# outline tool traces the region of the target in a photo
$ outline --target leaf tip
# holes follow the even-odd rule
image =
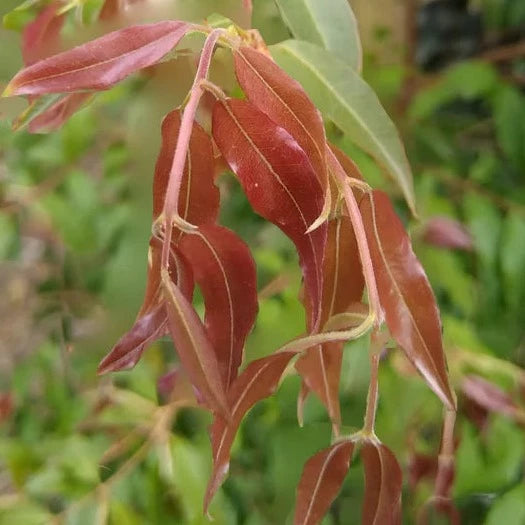
[[[15,92],[15,90],[12,85],[12,82],[8,84],[0,96],[0,98],[5,98],[13,96]]]

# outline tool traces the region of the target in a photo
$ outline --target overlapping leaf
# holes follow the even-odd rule
[[[228,400],[231,413],[231,418],[229,422],[217,416],[211,428],[211,438],[213,458],[213,468],[205,496],[204,509],[206,511],[214,495],[223,481],[227,474],[229,466],[230,450],[238,428],[243,417],[257,402],[271,395],[275,390],[286,367],[295,354],[294,352],[281,352],[251,362],[245,370],[233,382],[228,393]]]
[[[133,26],[115,31],[82,45],[40,61],[20,71],[11,81],[3,95],[39,95],[49,93],[62,93],[85,90],[101,90],[109,88],[132,73],[156,63],[174,47],[189,29],[189,24],[177,21],[167,21],[158,23]]]
[[[245,339],[253,327],[258,307],[255,263],[246,244],[230,230],[220,226],[208,224],[200,227],[198,234],[186,235],[182,240],[180,246],[182,252],[190,262],[196,280],[204,297],[205,305],[205,326],[208,337],[216,353],[222,378],[226,388],[237,375],[238,368],[241,363]]]
[[[254,210],[262,216],[275,224],[292,239],[298,250],[306,286],[314,306],[312,314],[312,326],[319,321],[319,307],[322,289],[322,260],[326,236],[326,224],[308,234],[304,233],[320,214],[323,206],[323,192],[306,154],[290,134],[247,101],[229,99],[216,102],[213,114],[213,136],[224,158],[238,177]]]
[[[346,440],[335,443],[330,447],[317,453],[306,462],[297,490],[297,498],[294,525],[315,525],[319,523],[338,494],[349,468],[354,446],[353,442]]]
[[[248,99],[261,111],[265,113],[277,124],[290,133],[307,155],[320,181],[324,191],[328,188],[327,171],[324,152],[326,139],[323,122],[319,113],[299,83],[290,77],[266,55],[249,47],[242,47],[234,53],[235,70],[239,83]]]
[[[401,505],[402,473],[394,454],[382,443],[367,441],[362,444],[361,453],[365,474],[365,491],[362,518],[363,525],[401,525]]]
[[[179,198],[178,212],[181,217],[192,224],[198,225],[216,221],[219,209],[219,190],[213,183],[214,171],[214,160],[211,139],[198,124],[194,122],[190,140]],[[154,219],[158,217],[163,208],[165,196],[176,147],[181,121],[180,110],[175,110],[166,115],[162,124],[162,145],[156,164],[153,185],[153,211]]]
[[[373,157],[399,185],[411,209],[415,212],[415,202],[411,170],[401,140],[394,124],[383,108],[374,92],[350,66],[320,47],[307,42],[289,40],[270,47],[272,55],[276,61],[285,71],[298,80],[324,115],[331,120],[354,142]]]
[[[361,210],[366,231],[380,299],[391,334],[434,391],[449,408],[453,408],[455,404],[454,397],[449,382],[442,342],[440,318],[434,295],[424,271],[412,249],[410,241],[386,194],[379,191],[375,191],[361,201]]]

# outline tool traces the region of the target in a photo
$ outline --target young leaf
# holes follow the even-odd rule
[[[322,190],[307,156],[290,134],[276,124],[247,101],[229,99],[217,102],[213,112],[213,136],[224,158],[238,177],[253,208],[256,212],[279,227],[296,244],[307,290],[314,306],[312,313],[312,326],[319,322],[319,309],[322,287],[322,260],[326,236],[326,224],[307,234],[305,232],[320,214],[323,206]]]
[[[423,238],[426,243],[439,247],[469,251],[473,251],[473,240],[469,232],[463,225],[456,221],[446,217],[436,216],[427,221],[423,233]]]
[[[454,397],[449,382],[441,335],[441,325],[436,301],[424,270],[413,252],[410,241],[386,194],[380,191],[375,191],[361,201],[361,210],[366,231],[380,299],[391,334],[433,390],[448,408],[453,408],[455,404]]]
[[[161,278],[168,318],[168,327],[182,365],[195,388],[201,393],[206,403],[216,414],[220,415],[228,420],[230,412],[225,392],[220,375],[217,359],[213,349],[207,337],[202,322],[189,301],[184,296],[180,289],[174,284],[166,269],[161,269]]]
[[[362,444],[361,453],[365,474],[365,490],[362,520],[363,525],[381,525],[385,524],[394,525],[401,524],[401,504],[402,472],[394,455],[386,446],[380,443],[367,441]]]
[[[234,53],[235,71],[240,85],[250,102],[260,110],[265,113],[277,124],[290,133],[307,155],[325,192],[328,188],[328,182],[325,158],[325,146],[326,140],[323,122],[319,113],[299,83],[290,77],[266,55],[249,47],[242,47]],[[330,203],[328,200],[325,210],[328,216]]]
[[[199,225],[216,221],[219,209],[219,191],[213,182],[215,169],[212,145],[210,138],[198,124],[194,123],[191,135],[180,193],[178,210],[181,217],[192,224]],[[166,115],[162,124],[162,145],[156,164],[153,185],[153,214],[155,220],[161,212],[164,205],[165,196],[181,123],[180,110],[175,110]]]
[[[364,280],[355,238],[350,217],[342,216],[328,223],[328,234],[323,263],[323,276],[324,274],[321,314],[321,327],[334,315],[346,312],[351,304],[361,301],[364,289]],[[330,417],[336,424],[340,424],[339,397],[339,383],[341,367],[343,343],[327,343],[323,345],[309,350],[299,358],[296,364],[296,368],[303,378],[308,388],[316,393],[326,407]]]
[[[319,0],[276,0],[284,21],[296,39],[310,42],[330,51],[336,56],[347,63],[356,71],[361,71],[362,65],[362,50],[357,21],[348,0],[331,0],[329,7]]]
[[[309,459],[305,464],[297,490],[297,500],[294,521],[294,525],[315,525],[319,523],[338,494],[349,468],[354,447],[354,443],[350,441],[339,441],[330,447],[319,452]]]
[[[85,90],[101,90],[109,88],[132,73],[156,63],[174,47],[189,29],[189,24],[177,21],[166,21],[153,24],[137,25],[115,31],[89,42],[36,63],[20,71],[11,81],[4,92],[4,96],[23,95],[39,95],[49,93],[62,93]]]
[[[360,147],[374,158],[399,185],[412,211],[415,212],[415,202],[412,175],[405,151],[395,126],[383,108],[374,92],[352,68],[325,50],[307,42],[289,40],[270,47],[272,56],[283,69],[301,83],[316,105],[327,118],[331,120]]]
[[[180,246],[181,251],[190,262],[194,275],[204,297],[205,305],[205,325],[207,334],[216,354],[224,384],[227,388],[237,375],[237,370],[241,363],[245,340],[252,328],[256,317],[258,307],[255,263],[246,244],[231,231],[220,226],[210,224],[201,226],[197,234],[183,236]]]
[[[206,512],[213,497],[227,475],[229,467],[230,450],[238,428],[244,415],[259,401],[271,395],[276,389],[286,367],[296,352],[280,352],[251,362],[245,370],[233,382],[228,393],[228,400],[231,411],[231,418],[229,422],[220,417],[216,417],[210,432],[213,457],[213,468],[206,492],[204,503],[204,511]]]

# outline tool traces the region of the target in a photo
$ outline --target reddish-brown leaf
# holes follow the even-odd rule
[[[503,414],[514,418],[519,408],[511,397],[498,386],[481,377],[473,375],[468,375],[462,380],[461,389],[465,395],[484,409],[488,411]]]
[[[274,392],[287,365],[295,354],[294,352],[280,352],[251,362],[248,366],[233,382],[228,393],[228,400],[231,411],[231,418],[229,422],[220,417],[216,417],[210,431],[213,457],[213,470],[208,484],[204,502],[204,511],[206,512],[213,497],[228,473],[231,447],[238,428],[244,415],[259,401],[269,396]]]
[[[362,444],[361,457],[363,462],[365,475],[365,490],[362,519],[363,525],[394,525],[401,524],[401,506],[402,472],[394,455],[386,446],[380,443],[366,441]]]
[[[346,312],[351,304],[359,302],[362,298],[364,287],[364,280],[356,242],[350,218],[346,216],[342,216],[329,222],[328,227],[328,236],[324,255],[323,270],[324,275],[321,314],[321,327],[333,315]],[[341,367],[343,343],[327,343],[324,345],[315,347],[309,350],[298,359],[296,367],[310,390],[314,391],[326,407],[332,421],[338,425],[340,421],[339,398],[339,386]]]
[[[85,103],[93,96],[89,93],[74,93],[66,95],[54,104],[30,121],[28,128],[29,132],[34,133],[54,131],[58,129],[77,111],[82,108]]]
[[[214,182],[214,160],[211,139],[198,124],[194,123],[190,140],[179,198],[178,212],[182,218],[193,224],[198,225],[216,221],[219,209],[219,191]],[[180,110],[175,110],[166,115],[162,124],[162,145],[156,165],[153,186],[153,214],[155,219],[161,213],[164,205],[165,196],[176,147],[181,121]]]
[[[224,387],[221,378],[217,359],[201,320],[191,304],[176,284],[174,284],[169,274],[163,269],[161,273],[162,284],[168,317],[168,327],[181,362],[193,385],[202,395],[207,405],[216,413],[228,419],[230,413]]]
[[[41,11],[35,19],[25,27],[22,36],[22,54],[25,66],[28,66],[43,58],[55,53],[58,49],[60,41],[60,32],[63,26],[65,20],[64,15],[57,15],[57,13],[62,6],[62,2],[56,1],[50,4]]]
[[[241,363],[245,341],[254,324],[258,308],[256,274],[255,263],[247,246],[237,235],[224,227],[208,224],[200,227],[197,234],[183,236],[180,247],[182,252],[190,262],[194,276],[204,297],[205,307],[205,326],[208,337],[216,353],[222,378],[227,388],[237,375],[237,370]]]
[[[134,72],[156,63],[174,47],[189,29],[189,24],[177,21],[166,21],[157,23],[133,26],[112,32],[99,38],[36,63],[20,71],[11,81],[3,95],[39,95],[49,93],[62,93],[85,90],[102,90],[107,89]]]
[[[372,195],[362,199],[361,210],[366,231],[380,299],[391,334],[434,391],[448,408],[454,408],[455,402],[448,376],[441,335],[441,325],[436,301],[424,270],[413,252],[410,241],[386,194],[375,190]]]
[[[317,453],[306,462],[297,490],[297,500],[294,521],[294,525],[316,525],[320,522],[339,492],[349,468],[354,446],[353,442],[344,440],[336,443],[328,448]]]
[[[460,223],[450,218],[437,216],[429,220],[426,224],[423,234],[423,238],[426,243],[439,247],[451,249],[455,249],[469,251],[473,251],[473,241],[471,236],[467,229]]]
[[[179,366],[177,366],[159,378],[157,382],[157,394],[161,402],[166,404],[175,401],[179,403],[183,403],[187,406],[197,406],[197,402],[194,388],[192,386],[184,370]]]
[[[322,260],[326,236],[325,223],[309,234],[305,233],[308,228],[320,215],[323,204],[323,193],[320,184],[304,151],[287,131],[277,125],[248,101],[229,99],[225,101],[218,101],[213,111],[213,136],[223,156],[239,179],[254,210],[262,216],[277,225],[296,245],[308,293],[314,306],[312,313],[312,326],[319,322],[319,309],[322,287]]]
[[[234,54],[235,71],[240,85],[247,97],[258,109],[266,114],[277,124],[290,133],[307,155],[325,191],[328,186],[327,171],[325,159],[325,144],[326,140],[324,127],[320,114],[300,84],[284,72],[269,56],[250,47],[241,47]]]

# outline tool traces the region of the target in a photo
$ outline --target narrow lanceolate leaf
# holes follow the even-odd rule
[[[228,473],[231,447],[238,428],[244,415],[259,401],[271,395],[276,389],[286,367],[296,352],[282,352],[251,362],[248,366],[233,382],[228,393],[228,400],[231,412],[231,418],[229,422],[217,416],[210,430],[213,456],[213,468],[206,492],[204,503],[205,513],[213,497]]]
[[[392,452],[384,444],[366,441],[362,446],[361,453],[365,475],[365,492],[362,517],[362,525],[401,525],[401,505],[402,473],[398,463]]]
[[[320,215],[323,205],[323,192],[306,154],[290,134],[247,101],[229,99],[217,102],[213,112],[213,136],[224,158],[239,179],[250,203],[256,212],[279,227],[296,244],[307,290],[315,307],[312,313],[313,325],[319,321],[319,307],[322,289],[322,260],[326,236],[326,224],[307,234],[306,230]]]
[[[133,26],[113,32],[87,43],[38,62],[20,71],[11,81],[4,92],[4,96],[21,95],[39,95],[49,93],[63,93],[84,90],[100,90],[107,89],[134,72],[156,63],[174,47],[189,29],[189,24],[177,21],[167,21],[158,23]]]
[[[329,222],[328,227],[328,234],[323,263],[323,276],[324,274],[321,314],[321,327],[334,315],[346,312],[352,304],[361,301],[364,289],[364,279],[352,225],[350,218],[346,216],[342,216]],[[339,385],[342,357],[343,342],[325,344],[311,349],[298,359],[296,367],[309,389],[315,392],[326,407],[331,418],[336,424],[340,424],[339,395]]]
[[[215,166],[211,139],[198,124],[194,123],[190,139],[179,199],[178,210],[181,217],[192,224],[199,225],[216,221],[219,209],[219,191],[214,182],[214,174]],[[163,209],[167,186],[175,152],[181,121],[180,110],[175,110],[166,115],[162,124],[162,145],[156,165],[153,186],[153,214],[156,219]]]
[[[272,55],[279,65],[294,78],[299,81],[326,118],[331,120],[360,147],[372,156],[399,185],[412,211],[416,211],[412,175],[405,151],[396,128],[392,121],[381,105],[375,93],[351,67],[325,50],[313,44],[306,42],[289,40],[270,47]]]
[[[354,446],[352,441],[341,441],[318,453],[309,459],[305,465],[302,474],[297,490],[297,498],[294,525],[316,525],[320,522],[339,492],[349,468]]]
[[[381,304],[384,310],[387,324],[393,337],[425,379],[431,388],[450,409],[455,406],[454,396],[450,387],[441,335],[441,326],[437,304],[428,280],[420,263],[413,252],[410,241],[386,194],[379,191],[375,191],[361,201],[361,210],[366,231]]]
[[[265,113],[277,124],[290,133],[307,155],[314,169],[327,196],[329,197],[327,171],[325,159],[325,146],[326,140],[323,122],[319,113],[300,84],[289,76],[266,55],[249,47],[242,47],[234,53],[235,70],[239,83],[249,100],[261,111]],[[325,205],[326,218],[328,217],[330,202]]]
[[[224,385],[228,387],[237,374],[237,370],[241,363],[245,341],[254,324],[258,307],[255,263],[246,244],[230,230],[220,226],[208,224],[200,227],[197,234],[187,235],[183,238],[179,248],[190,262],[195,279],[204,297],[205,307],[205,326],[208,337],[215,351]]]
[[[202,395],[207,405],[217,414],[229,420],[230,411],[219,371],[218,362],[213,349],[208,339],[202,322],[191,304],[184,296],[180,289],[173,282],[165,269],[161,270],[163,290],[168,317],[168,327],[181,362],[193,385]]]
[[[324,3],[317,0],[276,0],[284,21],[296,39],[310,42],[330,51],[336,56],[347,63],[354,69],[359,72],[362,66],[362,50],[357,22],[348,0],[331,0],[329,9]]]

